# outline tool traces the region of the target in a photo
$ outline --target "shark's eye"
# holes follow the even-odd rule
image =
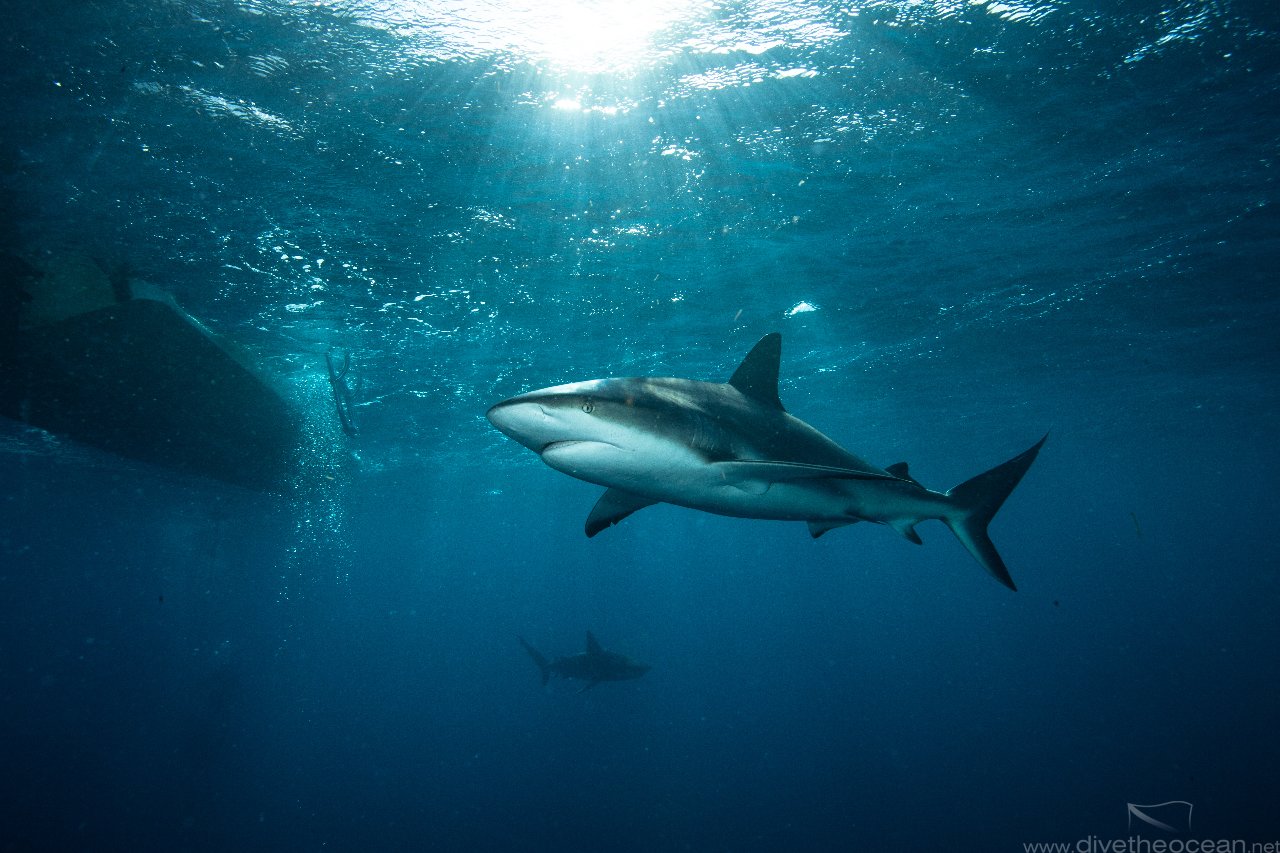
[[[594,402],[591,398],[586,398],[581,405],[581,409],[584,413],[591,414],[594,410],[595,407]]]

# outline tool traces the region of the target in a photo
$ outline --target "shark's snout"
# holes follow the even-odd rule
[[[524,438],[537,429],[546,419],[545,409],[536,403],[513,398],[494,405],[487,411],[486,416],[493,426],[503,433],[527,446],[534,446]]]
[[[488,410],[486,417],[498,430],[541,456],[548,450],[561,450],[579,443],[607,440],[607,423],[599,421],[594,400],[580,391],[582,384],[571,386],[561,386],[533,391],[499,402]]]
[[[488,419],[498,430],[531,450],[540,454],[547,448],[556,444],[569,443],[578,438],[572,426],[556,407],[536,398],[531,399],[526,395],[500,402],[489,409],[486,415]]]

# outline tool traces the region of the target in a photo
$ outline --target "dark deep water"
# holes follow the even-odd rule
[[[0,423],[0,850],[1024,850],[1024,843],[1129,838],[1278,840],[1277,488],[1280,18],[1272,2],[580,2],[353,0],[65,0],[4,5],[0,154],[7,248],[40,265],[86,256],[127,263],[276,376],[307,419],[295,488],[268,496],[118,459],[7,420]],[[1020,591],[992,582],[938,522],[922,524],[923,548],[868,524],[810,539],[803,527],[653,507],[588,541],[581,524],[600,490],[552,471],[483,420],[488,405],[526,389],[613,374],[725,379],[762,333],[783,332],[782,397],[789,410],[877,465],[905,459],[925,486],[944,490],[1052,433],[1040,458],[991,527]],[[585,631],[654,668],[637,682],[542,689],[517,633],[555,655],[581,651]],[[359,435],[347,438],[335,420],[322,358],[330,347],[354,353]],[[1132,826],[1126,804],[1193,803],[1189,834]]]

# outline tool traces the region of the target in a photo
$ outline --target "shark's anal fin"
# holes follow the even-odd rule
[[[778,384],[781,350],[781,334],[774,332],[764,336],[751,350],[729,380],[729,384],[745,396],[763,405],[782,411],[784,410],[778,394]]]
[[[849,520],[825,521],[816,521],[812,520],[807,522],[810,535],[815,540],[827,532],[836,528],[856,523],[861,519],[847,519]]]
[[[921,538],[914,528],[914,523],[906,520],[895,522],[891,522],[891,526],[906,539],[911,542],[918,545],[924,544]]]
[[[656,501],[616,488],[608,488],[593,507],[585,523],[585,532],[588,539],[601,531],[618,523],[631,514],[638,510],[656,503]]]

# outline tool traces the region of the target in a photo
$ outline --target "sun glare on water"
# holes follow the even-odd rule
[[[655,37],[675,23],[688,8],[688,4],[627,0],[597,0],[590,2],[563,1],[543,5],[538,20],[529,22],[528,35],[531,51],[555,67],[590,73],[632,70],[653,57]]]
[[[660,57],[659,37],[674,26],[705,15],[705,3],[697,0],[514,0],[374,0],[368,5],[366,22],[412,38],[417,36],[430,43],[450,45],[467,54],[505,54],[516,61],[525,61],[557,71],[589,74],[631,73]]]

